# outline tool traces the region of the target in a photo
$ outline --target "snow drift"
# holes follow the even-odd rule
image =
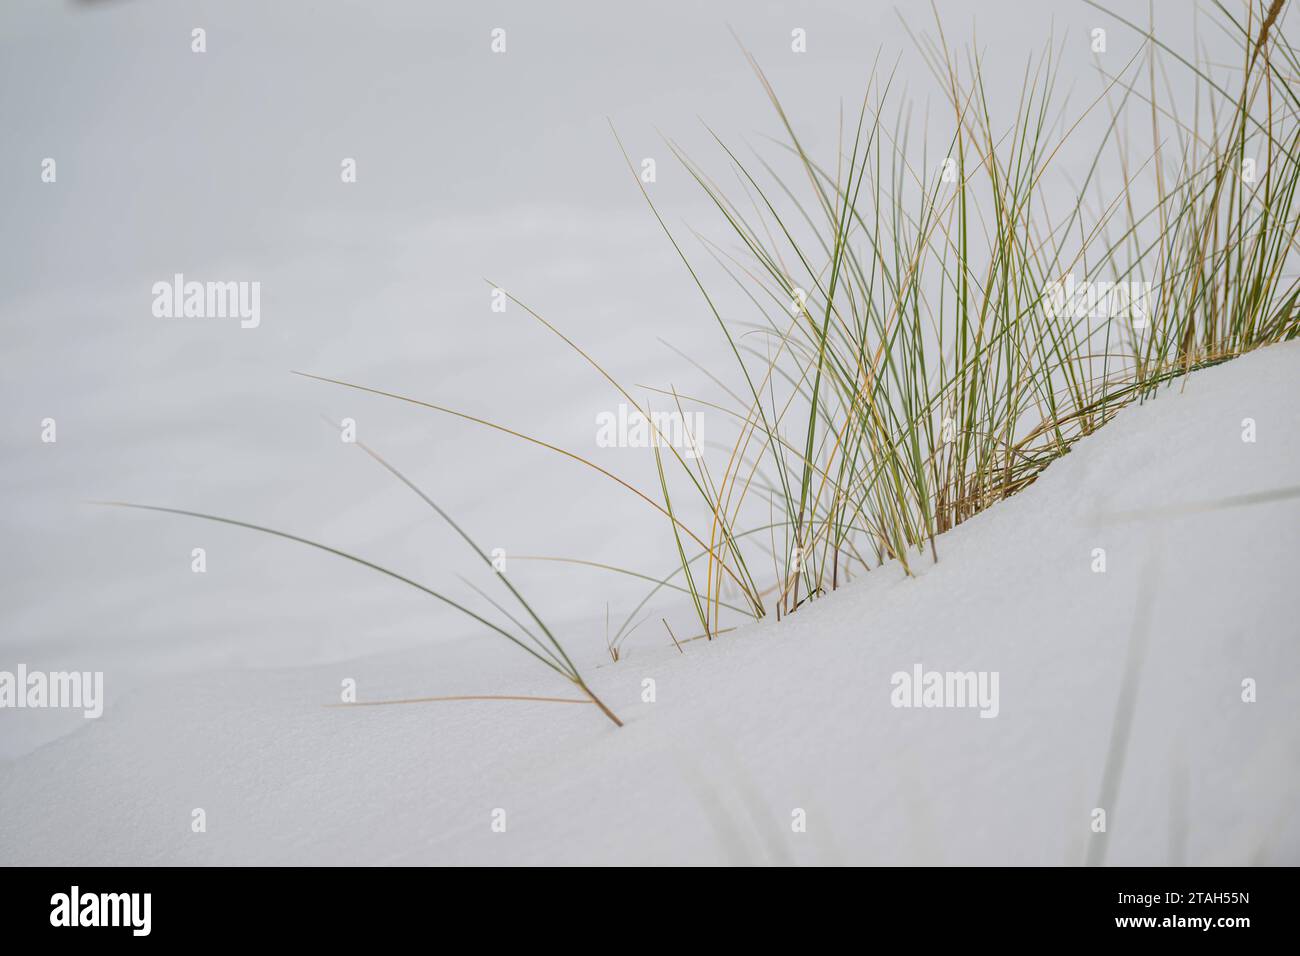
[[[421,651],[303,669],[216,673],[165,682],[108,702],[102,718],[0,767],[0,860],[10,864],[573,863],[1299,864],[1300,662],[1294,581],[1300,549],[1300,499],[1285,490],[1300,484],[1300,343],[1286,343],[1189,376],[1081,442],[1032,486],[939,539],[939,563],[918,562],[916,579],[885,566],[791,616],[677,648],[639,644],[623,662],[598,666],[595,649],[577,663],[627,727],[617,730],[590,706],[506,701],[331,709],[344,679],[356,680],[361,700],[459,694],[563,695],[564,684],[505,643],[482,635]],[[976,675],[974,705],[916,693],[928,674]],[[1253,420],[1255,441],[1243,441],[1243,420]],[[1094,832],[1097,808],[1105,811],[1106,832]]]

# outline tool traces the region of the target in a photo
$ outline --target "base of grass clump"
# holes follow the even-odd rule
[[[1130,403],[1148,399],[1186,374],[1300,333],[1294,261],[1300,217],[1295,206],[1300,165],[1296,54],[1276,27],[1284,2],[1246,6],[1240,19],[1223,10],[1223,28],[1241,40],[1240,78],[1230,90],[1209,69],[1114,13],[1144,40],[1120,71],[1105,74],[1096,98],[1076,117],[1055,114],[1056,73],[1051,44],[1026,62],[1023,90],[1012,114],[997,117],[974,52],[960,58],[943,35],[915,40],[951,109],[952,128],[937,161],[908,148],[908,114],[892,92],[893,75],[877,69],[838,153],[827,165],[813,161],[761,67],[749,58],[787,136],[783,156],[808,185],[804,196],[763,157],[747,163],[714,135],[744,195],[735,202],[671,140],[669,147],[719,211],[741,256],[703,238],[704,250],[754,310],[749,322],[724,322],[717,296],[668,228],[626,153],[628,168],[736,359],[734,382],[725,385],[722,369],[700,369],[723,393],[720,398],[687,394],[674,388],[648,390],[680,411],[691,405],[734,427],[712,469],[702,456],[683,454],[659,433],[652,414],[601,364],[520,299],[509,296],[608,382],[655,429],[655,491],[643,490],[572,451],[450,408],[339,379],[322,380],[399,399],[495,428],[567,456],[621,485],[666,517],[676,542],[674,566],[653,578],[653,587],[608,640],[613,658],[651,597],[666,589],[685,594],[704,638],[721,632],[723,619],[789,614],[860,572],[897,560],[907,573],[922,554],[937,558],[936,537],[1031,484],[1045,468]],[[1191,113],[1161,93],[1154,77],[1171,60],[1201,88]],[[1064,184],[1053,176],[1053,160],[1067,150],[1087,160],[1084,181]],[[1114,173],[1123,188],[1089,206],[1105,172]],[[1129,115],[1152,137],[1144,150],[1125,134]],[[1089,290],[1085,309],[1060,295],[1064,287]],[[1102,136],[1083,137],[1089,121],[1103,125]]]

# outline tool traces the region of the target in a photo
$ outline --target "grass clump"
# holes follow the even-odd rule
[[[735,425],[720,474],[665,442],[655,443],[657,499],[581,456],[462,413],[353,383],[324,379],[459,415],[563,453],[618,482],[663,514],[672,530],[677,560],[608,641],[612,657],[650,598],[666,587],[685,592],[705,638],[720,632],[724,610],[750,618],[789,613],[852,576],[892,559],[908,573],[922,554],[937,560],[935,537],[1031,484],[1044,469],[1122,409],[1191,372],[1300,332],[1294,257],[1300,220],[1295,204],[1300,167],[1296,53],[1280,34],[1281,0],[1246,7],[1240,18],[1218,3],[1219,27],[1240,42],[1239,80],[1224,86],[1208,62],[1180,55],[1143,27],[1093,3],[1141,36],[1139,50],[1113,74],[1096,61],[1102,88],[1082,112],[1069,117],[1056,107],[1059,53],[1049,44],[1025,64],[1021,94],[1009,116],[996,116],[978,55],[952,51],[937,16],[937,38],[912,37],[947,100],[951,130],[939,155],[909,151],[911,109],[894,94],[894,73],[877,68],[831,164],[814,161],[760,65],[749,59],[785,133],[782,154],[796,172],[782,177],[763,157],[748,163],[714,136],[743,197],[732,198],[674,142],[668,146],[719,212],[737,253],[701,237],[706,251],[753,309],[749,321],[731,322],[623,154],[651,211],[689,272],[735,361],[735,385],[727,386],[715,369],[701,369],[724,393],[719,399],[656,390],[677,408],[693,403]],[[511,295],[511,300],[560,338],[649,420],[651,416],[606,369],[547,320]],[[1065,150],[1089,159],[1083,180],[1062,185],[1052,165]],[[1196,88],[1190,115],[1169,88],[1169,60]],[[773,578],[758,583],[769,561]]]
[[[673,530],[679,560],[660,585],[681,581],[706,637],[717,632],[730,594],[754,617],[789,613],[859,572],[896,560],[908,574],[921,555],[937,558],[936,537],[1028,485],[1078,440],[1186,373],[1298,335],[1296,270],[1300,160],[1296,53],[1280,34],[1281,0],[1237,16],[1218,3],[1219,27],[1240,42],[1235,86],[1216,79],[1209,63],[1187,58],[1117,13],[1143,40],[1137,52],[1114,74],[1097,65],[1102,89],[1081,113],[1068,117],[1056,107],[1058,52],[1049,45],[1026,62],[1020,98],[1009,115],[996,116],[977,54],[951,51],[940,22],[937,38],[913,38],[948,101],[951,133],[938,157],[908,150],[910,109],[894,95],[895,74],[878,68],[829,165],[814,161],[760,65],[750,60],[785,133],[782,154],[796,172],[782,176],[765,158],[746,161],[714,135],[728,171],[741,187],[734,198],[672,141],[668,145],[720,214],[735,252],[702,238],[706,251],[752,306],[752,319],[731,323],[637,177],[638,185],[735,356],[735,386],[726,386],[713,368],[701,370],[725,392],[718,400],[659,390],[672,404],[695,403],[736,426],[716,482],[703,462],[677,458],[681,489],[672,492],[658,447],[655,452],[663,509]],[[1084,179],[1063,189],[1052,165],[1066,149],[1088,160]],[[1168,88],[1170,59],[1196,88],[1190,112]],[[770,558],[773,583],[760,589],[757,570]],[[686,524],[683,497],[695,498],[697,522]]]

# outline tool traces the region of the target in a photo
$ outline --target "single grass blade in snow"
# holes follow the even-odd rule
[[[1176,518],[1234,508],[1246,507],[1300,498],[1300,486],[1289,486],[1282,488],[1168,506],[1155,506],[1151,508],[1102,513],[1096,519],[1097,524],[1102,525]]]
[[[190,510],[119,501],[100,501],[95,504],[186,516],[248,529],[299,543],[345,559],[383,574],[433,597],[505,638],[549,668],[578,686],[616,726],[622,727],[622,722],[591,690],[556,639],[539,619],[534,617],[550,639],[560,656],[559,661],[540,644],[537,650],[499,626],[448,597],[399,573],[348,552],[301,536],[240,520]],[[472,547],[478,548],[445,513],[413,485],[401,478],[457,530]],[[532,610],[507,581],[507,585],[531,615]],[[402,476],[384,462],[395,475]],[[367,449],[369,454],[382,461]]]
[[[684,654],[680,644],[672,631],[671,627],[667,624],[666,618],[662,619],[665,627],[674,645],[679,652],[679,654]]]
[[[1148,545],[1150,550],[1143,566],[1131,633],[1105,760],[1096,807],[1107,813],[1114,813],[1134,720],[1138,688],[1150,638],[1151,622],[1159,573],[1160,537],[1158,533]],[[1083,865],[1094,867],[1103,865],[1108,845],[1107,833],[1103,830],[1088,843]]]
[[[487,701],[508,701],[557,703],[591,705],[596,702],[590,699],[545,697],[521,695],[454,695],[444,696],[349,702],[323,705],[330,708],[346,708],[380,706],[436,702]]]

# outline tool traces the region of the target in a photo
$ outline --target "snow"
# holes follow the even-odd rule
[[[914,562],[915,579],[887,565],[777,623],[771,620],[682,648],[641,636],[615,664],[590,640],[576,644],[577,662],[595,689],[627,724],[618,730],[589,705],[521,702],[451,702],[348,709],[335,707],[343,680],[355,679],[361,700],[463,694],[573,695],[564,682],[497,637],[474,635],[406,650],[267,669],[228,667],[162,675],[115,694],[110,673],[103,718],[60,723],[59,737],[24,749],[0,767],[0,862],[88,864],[427,863],[613,864],[830,863],[1073,864],[1100,857],[1106,864],[1300,864],[1300,723],[1300,660],[1293,585],[1300,546],[1300,499],[1290,496],[1237,507],[1200,507],[1227,498],[1294,487],[1300,470],[1299,341],[1196,373],[1082,441],[1028,489],[939,539],[939,563]],[[927,670],[998,672],[1000,701],[993,720],[972,709],[892,707],[891,676],[920,664]],[[1125,675],[1136,679],[1135,707],[1104,836],[1091,832]],[[1092,572],[1095,548],[1106,549],[1107,572]],[[1244,418],[1256,420],[1257,441],[1242,442]],[[206,833],[190,829],[193,809],[206,812]],[[1242,681],[1257,682],[1257,701],[1242,701]],[[806,833],[791,830],[796,807],[806,812]],[[656,701],[641,701],[645,678],[655,680]],[[491,828],[497,808],[507,811],[505,833]]]

